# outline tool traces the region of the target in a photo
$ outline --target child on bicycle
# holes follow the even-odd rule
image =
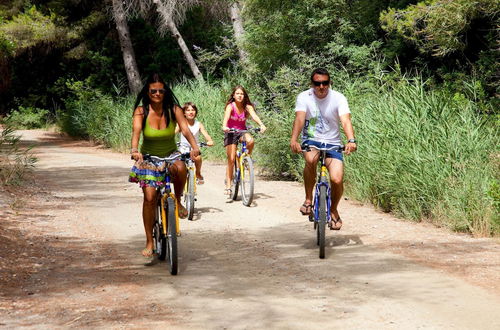
[[[248,152],[250,155],[254,147],[254,141],[251,135],[247,132],[243,133],[235,132],[231,132],[231,129],[246,130],[246,121],[248,116],[260,126],[260,132],[263,134],[266,128],[256,113],[253,105],[246,91],[242,86],[238,85],[233,90],[226,104],[222,128],[224,132],[224,147],[226,148],[227,158],[227,165],[224,195],[231,195],[231,183],[234,171],[234,163],[236,156],[236,148],[238,143],[244,138],[247,144]]]
[[[199,137],[200,131],[202,135],[203,135],[208,146],[213,146],[213,141],[212,139],[206,130],[203,124],[196,119],[198,112],[197,106],[191,102],[186,102],[182,108],[183,112],[188,124],[189,129],[195,138],[197,143],[199,143]],[[197,155],[194,159],[196,170],[197,185],[204,184],[204,178],[201,173],[202,160],[201,155]],[[190,152],[191,146],[188,141],[182,133],[180,136],[179,151],[183,153]],[[180,128],[177,125],[175,133],[180,133]]]

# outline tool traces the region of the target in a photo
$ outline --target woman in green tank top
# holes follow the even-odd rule
[[[144,154],[148,154],[160,157],[165,157],[176,151],[175,134],[175,128],[177,123],[181,131],[191,145],[191,157],[193,158],[199,155],[199,148],[194,137],[188,127],[187,122],[175,96],[159,75],[155,73],[150,76],[139,94],[135,103],[132,126],[131,156],[136,161],[129,176],[129,181],[139,183],[144,195],[142,213],[146,236],[146,246],[141,253],[146,257],[153,257],[153,229],[156,198],[156,187],[163,184],[166,172],[165,162],[161,164],[142,159]],[[180,204],[181,196],[186,179],[186,167],[183,161],[178,160],[168,169],[173,183],[180,217],[184,219],[187,215],[187,210]],[[139,150],[139,141],[142,132],[143,142]],[[142,102],[142,106],[138,105]]]

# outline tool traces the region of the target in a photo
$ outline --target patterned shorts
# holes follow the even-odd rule
[[[134,183],[138,183],[140,187],[159,187],[165,185],[165,179],[167,167],[165,161],[142,160],[144,161],[136,161],[131,170],[128,181]]]

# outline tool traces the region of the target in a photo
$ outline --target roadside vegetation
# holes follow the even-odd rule
[[[301,180],[302,159],[288,150],[296,95],[309,87],[309,74],[316,67],[326,67],[332,74],[333,87],[347,96],[353,115],[353,123],[359,143],[359,151],[346,159],[346,195],[404,218],[419,221],[425,220],[451,229],[476,235],[500,235],[500,162],[498,52],[497,48],[500,7],[498,1],[432,0],[423,2],[386,0],[368,1],[323,0],[311,5],[309,1],[225,0],[180,2],[166,0],[158,1],[156,7],[145,1],[112,1],[112,8],[102,1],[19,1],[12,7],[0,6],[0,69],[3,73],[0,88],[8,86],[9,93],[1,93],[0,113],[8,113],[7,120],[13,128],[42,127],[52,117],[67,134],[87,138],[125,152],[130,148],[131,119],[139,77],[157,70],[170,82],[181,105],[188,101],[196,103],[200,111],[198,115],[216,142],[216,147],[203,149],[205,159],[224,160],[221,125],[225,101],[235,85],[244,85],[269,130],[257,140],[256,156],[263,173],[272,177],[289,180]],[[123,63],[124,53],[135,55],[136,67]],[[119,13],[140,3],[140,10],[123,12],[127,19],[118,20]],[[179,35],[186,41],[187,49],[178,46]],[[175,38],[163,33],[178,27]],[[234,23],[240,20],[245,23],[238,29]],[[169,15],[164,4],[173,9]]]
[[[20,136],[16,134],[14,129],[10,127],[0,127],[0,185],[20,185],[26,179],[36,162],[36,159],[33,155],[31,147],[24,147],[20,145]]]

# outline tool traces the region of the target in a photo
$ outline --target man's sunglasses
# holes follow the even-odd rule
[[[330,82],[329,80],[324,80],[326,81],[312,81],[312,82],[314,86],[318,86],[318,87],[322,85],[327,86],[331,83]]]
[[[160,94],[164,94],[166,90],[164,89],[150,89],[149,92],[154,95],[154,94],[158,93]]]

